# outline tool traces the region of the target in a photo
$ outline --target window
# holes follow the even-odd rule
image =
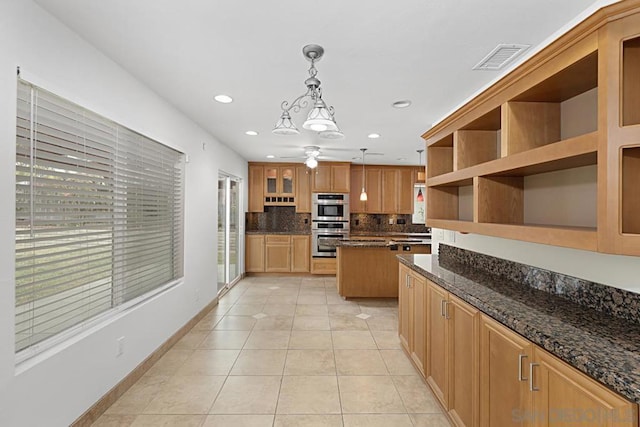
[[[183,276],[183,199],[184,155],[29,83],[19,79],[17,103],[16,188],[16,209],[15,334],[16,352],[20,352],[113,309],[174,281]]]

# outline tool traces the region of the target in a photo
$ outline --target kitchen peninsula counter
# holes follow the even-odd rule
[[[631,293],[540,269],[529,268],[526,274],[520,273],[529,267],[510,262],[502,265],[486,256],[468,263],[443,258],[436,255],[398,255],[400,262],[557,357],[635,403],[640,403],[640,324],[637,317],[640,298]],[[500,276],[489,272],[501,272]]]

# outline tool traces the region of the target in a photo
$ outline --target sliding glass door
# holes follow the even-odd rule
[[[217,283],[218,293],[222,292],[234,284],[240,276],[240,267],[239,263],[240,251],[240,213],[241,179],[224,173],[220,173],[218,181],[218,272]]]

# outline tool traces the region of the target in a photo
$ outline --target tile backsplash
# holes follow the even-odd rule
[[[350,214],[350,232],[387,232],[410,233],[426,233],[430,230],[423,224],[412,224],[412,215],[408,214]],[[394,224],[389,224],[391,219]]]
[[[265,207],[264,212],[256,213],[245,213],[245,228],[247,232],[272,232],[311,233],[311,214],[307,213],[295,213],[295,207],[273,206]]]
[[[640,294],[597,283],[536,267],[468,250],[447,245],[440,243],[439,248],[439,262],[442,267],[461,265],[466,265],[478,270],[510,280],[532,288],[552,294],[590,308],[636,323],[640,323]]]

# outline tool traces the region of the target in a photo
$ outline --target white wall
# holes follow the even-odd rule
[[[0,142],[0,190],[3,200],[0,210],[0,312],[0,426],[65,426],[72,422],[178,329],[215,298],[217,270],[217,177],[219,168],[247,180],[247,162],[189,120],[153,92],[29,0],[1,0],[0,5]],[[186,168],[185,225],[185,278],[183,283],[133,309],[116,319],[20,367],[14,362],[14,300],[15,154],[16,68],[19,64],[26,79],[152,138],[184,150],[191,158]],[[115,358],[116,338],[126,336],[125,354]],[[243,199],[246,205],[246,188]]]

